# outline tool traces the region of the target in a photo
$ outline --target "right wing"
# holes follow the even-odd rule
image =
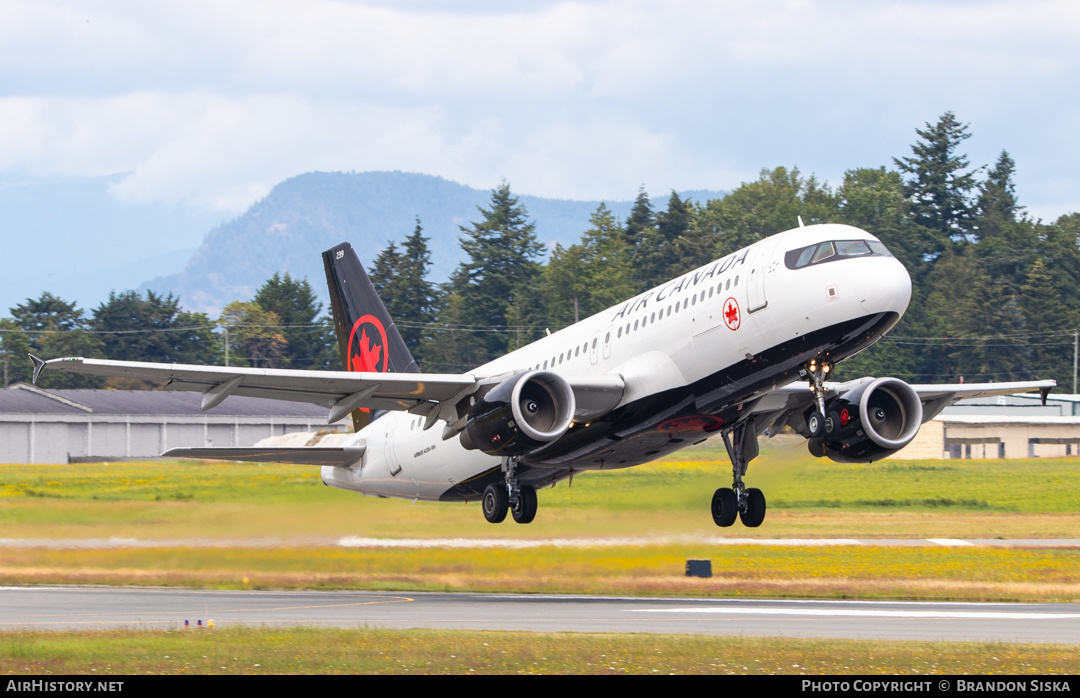
[[[909,387],[916,392],[922,405],[922,423],[926,422],[960,399],[1035,392],[1041,392],[1045,404],[1046,396],[1057,383],[1053,380],[971,384],[913,384]],[[805,413],[814,409],[814,398],[806,383],[796,382],[766,394],[755,404],[752,411],[756,418],[759,432],[767,428],[774,434],[787,425],[806,437]],[[825,382],[826,402],[874,379],[862,378],[842,383]]]

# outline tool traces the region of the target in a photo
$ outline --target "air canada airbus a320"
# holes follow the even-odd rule
[[[537,490],[583,471],[621,468],[642,464],[719,433],[732,463],[733,485],[715,490],[710,508],[716,525],[760,526],[767,506],[763,492],[746,486],[747,466],[758,455],[757,436],[789,427],[806,438],[812,454],[847,462],[871,462],[897,452],[914,438],[922,424],[959,398],[1039,390],[1046,396],[1054,381],[950,385],[911,385],[890,376],[828,383],[832,365],[872,345],[898,322],[911,297],[911,279],[903,266],[875,236],[849,225],[825,224],[798,228],[766,238],[462,375],[421,373],[350,245],[344,243],[323,254],[344,371],[332,372],[124,362],[81,358],[35,359],[35,371],[52,370],[168,381],[167,389],[203,392],[202,409],[211,409],[232,394],[328,405],[330,423],[352,414],[357,432],[345,446],[333,448],[183,448],[167,451],[167,456],[321,465],[325,484],[384,497],[448,501],[481,501],[485,519],[498,524],[510,512],[517,523],[531,523],[537,511]]]

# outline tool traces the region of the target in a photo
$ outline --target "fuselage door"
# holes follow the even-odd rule
[[[751,257],[750,268],[747,280],[747,291],[748,295],[747,312],[754,313],[765,309],[768,304],[765,287],[767,278],[771,271],[775,271],[772,256],[776,243],[772,238],[767,238],[756,245]]]
[[[594,334],[590,342],[589,351],[590,363],[593,365],[597,364],[599,356],[599,345],[600,331],[594,332]]]
[[[384,457],[391,476],[395,476],[401,472],[402,468],[396,456],[394,445],[394,434],[392,428],[388,428],[385,432],[385,438]]]

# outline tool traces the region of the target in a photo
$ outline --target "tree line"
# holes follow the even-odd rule
[[[880,167],[850,169],[835,188],[793,168],[766,169],[722,198],[699,203],[672,194],[658,211],[642,186],[625,221],[600,204],[578,243],[546,252],[526,211],[505,181],[493,190],[489,204],[460,233],[465,259],[444,284],[429,280],[430,257],[421,222],[401,242],[391,242],[373,261],[369,274],[423,371],[463,372],[667,280],[765,237],[805,223],[844,222],[876,234],[910,271],[914,292],[907,314],[887,338],[838,367],[838,379],[887,374],[913,382],[975,382],[1054,378],[1064,387],[1072,387],[1074,334],[1080,326],[1080,213],[1070,213],[1051,223],[1031,219],[1017,198],[1014,161],[1004,149],[992,165],[972,167],[962,149],[970,129],[949,112],[918,130],[910,153]],[[326,369],[341,368],[333,329],[307,281],[286,276],[269,279],[250,302],[232,302],[216,320],[182,310],[176,297],[128,292],[113,295],[89,314],[47,293],[11,309],[11,317],[0,319],[0,346],[5,384],[28,378],[27,350],[46,356],[77,355],[133,360]],[[72,388],[101,384],[95,378],[50,374],[49,381]]]

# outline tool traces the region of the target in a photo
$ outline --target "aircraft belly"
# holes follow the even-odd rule
[[[553,468],[588,469],[631,466],[659,458],[680,448],[700,441],[739,419],[742,412],[753,407],[753,401],[758,395],[799,379],[799,369],[809,359],[824,351],[839,360],[869,345],[895,324],[899,317],[896,313],[883,313],[848,320],[796,336],[790,336],[748,358],[742,358],[700,379],[686,385],[645,396],[621,406],[605,418],[586,427],[573,430],[550,447],[528,457],[526,461],[529,465]]]

